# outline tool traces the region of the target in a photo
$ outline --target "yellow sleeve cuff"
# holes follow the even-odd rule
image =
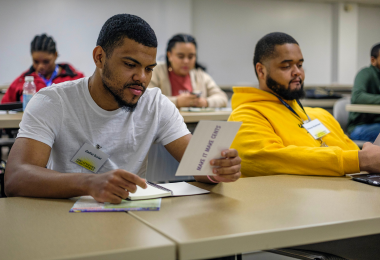
[[[347,151],[343,151],[342,158],[343,156],[343,166],[344,174],[357,173],[361,172],[360,171],[359,164],[358,151],[356,150],[345,150]]]

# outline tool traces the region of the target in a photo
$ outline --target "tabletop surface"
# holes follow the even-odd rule
[[[280,175],[240,179],[234,183],[224,183],[213,185],[195,183],[196,186],[210,190],[211,194],[185,197],[163,198],[161,211],[154,215],[147,212],[134,212],[130,213],[178,243],[180,259],[208,258],[237,253],[299,245],[358,236],[380,233],[380,188],[352,181],[344,177],[335,177],[290,176]]]
[[[125,212],[83,213],[68,213],[75,200],[42,199],[26,198],[0,198],[0,259],[125,259],[175,259],[175,244]]]
[[[355,112],[365,113],[369,113],[380,114],[380,105],[371,105],[353,104],[350,104],[346,105],[346,111]]]
[[[227,121],[232,111],[223,111],[203,112],[182,112],[181,110],[180,114],[183,116],[185,124],[186,123],[191,123],[198,122],[201,120],[210,120]]]
[[[23,113],[17,113],[13,114],[0,114],[0,128],[18,128],[22,118]]]
[[[315,107],[328,108],[332,108],[334,105],[339,99],[301,99],[300,101],[303,106],[306,107]]]
[[[228,118],[231,113],[231,111],[215,111],[213,112],[180,112],[180,113],[184,118],[185,123],[191,123],[198,122],[201,120],[212,120],[227,121]],[[0,114],[0,128],[18,128],[22,118],[23,113],[18,113],[14,114]]]

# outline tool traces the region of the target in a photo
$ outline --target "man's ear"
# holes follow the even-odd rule
[[[377,66],[377,59],[375,57],[371,56],[371,65],[373,66]]]
[[[93,59],[95,64],[97,68],[102,69],[103,69],[104,64],[105,60],[105,55],[106,55],[102,47],[100,46],[96,46],[93,51]]]
[[[255,68],[257,73],[258,79],[264,80],[266,79],[267,71],[266,67],[261,63],[259,62],[257,63]]]

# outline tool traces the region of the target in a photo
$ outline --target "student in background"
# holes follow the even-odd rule
[[[361,70],[356,76],[352,92],[351,101],[352,104],[380,104],[380,43],[372,47],[371,54],[371,65]],[[380,131],[380,115],[376,114],[364,113],[350,112],[348,124],[348,131],[352,140],[361,140],[374,142]]]
[[[339,124],[329,112],[320,108],[303,108],[299,100],[304,95],[303,86],[305,74],[303,68],[304,59],[299,45],[293,37],[284,33],[270,33],[259,40],[255,48],[254,57],[254,65],[259,84],[259,89],[251,87],[234,87],[232,102],[233,111],[228,121],[242,121],[243,123],[231,146],[239,151],[242,161],[242,177],[284,174],[307,175],[342,176],[349,173],[356,173],[361,171],[380,172],[380,147],[367,143],[360,152],[356,144],[345,135]],[[317,140],[307,131],[308,125],[304,122],[311,120],[314,124],[317,118],[328,131],[318,131]],[[309,128],[312,133],[314,128]]]
[[[169,41],[167,46],[166,63],[158,64],[154,71],[149,87],[157,87],[161,89],[162,93],[168,97],[178,108],[183,107],[226,107],[228,102],[227,95],[218,87],[213,79],[205,72],[205,68],[197,63],[197,45],[195,40],[192,36],[184,34],[179,34],[172,37]]]
[[[71,65],[64,63],[56,64],[56,60],[58,56],[56,48],[56,44],[52,37],[43,34],[41,35],[36,35],[31,43],[31,52],[33,64],[29,69],[14,80],[3,97],[0,103],[7,103],[11,102],[22,101],[23,97],[22,95],[25,76],[33,76],[37,91],[45,87],[49,87],[50,85],[77,79],[84,77],[83,73],[75,70]]]

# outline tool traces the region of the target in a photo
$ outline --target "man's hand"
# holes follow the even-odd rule
[[[216,181],[223,182],[233,182],[239,179],[241,175],[240,168],[241,170],[241,159],[238,155],[238,154],[237,150],[233,149],[229,149],[221,152],[223,159],[214,159],[209,162],[213,166],[220,166],[218,167],[213,168],[213,173],[218,175],[209,176]]]
[[[366,171],[370,173],[380,173],[380,146],[374,145],[372,143],[368,142],[363,145],[363,146],[362,150],[358,152],[359,154],[359,163],[360,171]]]
[[[147,185],[144,179],[141,178],[136,175],[121,169],[117,169],[105,173],[99,174],[94,174],[90,179],[88,187],[88,192],[96,201],[101,202],[109,202],[115,204],[121,203],[122,199],[126,199],[129,195],[129,192],[134,193],[137,189],[136,185],[140,186],[140,187],[145,189]]]

